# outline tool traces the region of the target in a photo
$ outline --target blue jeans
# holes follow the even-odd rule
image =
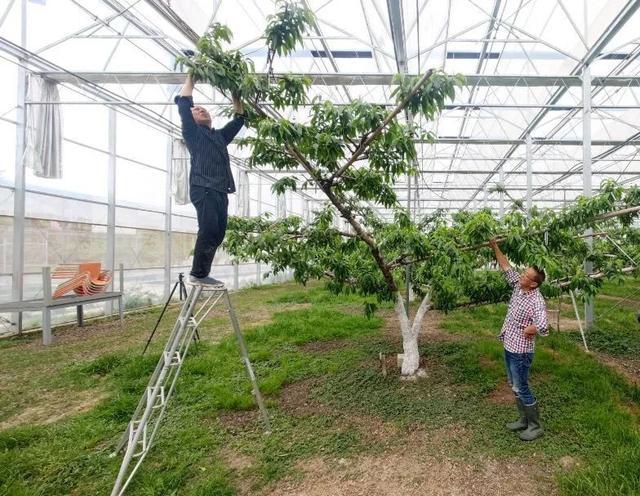
[[[505,349],[504,354],[508,381],[511,386],[515,394],[526,406],[530,406],[536,403],[536,399],[529,387],[528,380],[529,372],[533,358],[533,353],[514,353],[510,352]]]

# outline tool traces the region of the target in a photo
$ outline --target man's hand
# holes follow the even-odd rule
[[[524,334],[526,338],[531,339],[535,336],[538,330],[537,326],[533,324],[532,324],[524,328]]]
[[[244,114],[244,108],[242,102],[238,96],[234,95],[232,97],[233,108],[235,113],[238,114]]]
[[[511,266],[508,261],[507,257],[503,254],[498,245],[497,237],[493,237],[489,242],[490,247],[492,248],[497,261],[502,270],[507,271],[511,269]]]
[[[188,73],[184,84],[180,93],[180,96],[192,96],[194,87],[194,84],[192,76],[190,73]]]

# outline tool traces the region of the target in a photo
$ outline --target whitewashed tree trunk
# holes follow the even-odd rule
[[[396,299],[395,309],[400,325],[403,342],[403,355],[401,371],[403,376],[411,376],[415,375],[419,367],[419,358],[418,339],[423,319],[430,305],[430,300],[428,292],[424,297],[420,305],[412,323],[409,320],[401,294],[398,291]]]

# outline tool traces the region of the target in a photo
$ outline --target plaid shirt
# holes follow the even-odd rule
[[[534,353],[535,336],[530,338],[525,337],[524,330],[528,325],[535,324],[539,334],[544,336],[548,335],[548,326],[545,301],[538,288],[526,292],[522,291],[519,285],[519,275],[515,270],[511,269],[504,273],[505,277],[510,285],[514,288],[510,300],[507,314],[499,338],[503,343],[506,350],[513,353]]]

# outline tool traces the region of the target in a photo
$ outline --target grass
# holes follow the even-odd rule
[[[382,456],[415,430],[464,429],[464,443],[446,443],[432,452],[475,463],[488,457],[508,461],[536,460],[547,467],[556,467],[562,457],[571,456],[582,463],[571,471],[550,470],[562,495],[632,495],[640,493],[640,390],[581,350],[572,333],[555,333],[539,342],[532,373],[533,388],[540,400],[547,435],[534,443],[517,443],[502,425],[514,415],[512,405],[491,400],[504,383],[501,344],[494,338],[504,319],[505,305],[486,306],[456,311],[445,316],[440,326],[453,339],[436,341],[425,339],[420,349],[427,362],[428,378],[415,382],[402,382],[393,374],[382,376],[377,359],[380,352],[390,355],[398,351],[398,338],[385,332],[383,322],[392,312],[387,305],[371,320],[362,316],[360,297],[332,295],[316,285],[304,289],[288,284],[239,292],[233,297],[256,371],[272,417],[273,433],[264,436],[237,347],[223,314],[214,315],[201,331],[205,339],[190,351],[157,442],[133,482],[128,494],[235,495],[247,482],[251,493],[259,494],[284,477],[302,477],[297,464],[307,458],[347,458],[366,453]],[[125,329],[108,329],[65,341],[65,330],[58,333],[60,345],[44,348],[32,338],[0,341],[0,368],[3,372],[0,435],[0,495],[104,494],[110,491],[121,458],[109,458],[158,359],[167,329],[162,330],[145,357],[139,355],[158,312],[150,312],[128,319]],[[636,345],[624,312],[613,312],[599,323],[609,345],[630,354]],[[85,409],[48,424],[46,418],[84,394],[102,398]],[[284,395],[289,385],[306,385],[305,410],[300,414],[285,405]],[[390,438],[375,438],[367,426],[370,421],[392,425],[398,434]],[[229,461],[228,451],[252,460],[249,466],[239,468]],[[605,312],[616,301],[599,300],[595,312]],[[425,445],[422,449],[425,456],[437,448]],[[326,343],[326,348],[311,347],[308,343]],[[34,405],[46,415],[34,415]],[[597,346],[594,332],[589,341]],[[175,308],[167,318],[175,318]]]
[[[621,358],[640,357],[640,324],[636,318],[640,310],[640,280],[633,278],[626,278],[623,284],[617,283],[607,283],[603,285],[602,293],[610,298],[602,297],[596,298],[594,308],[594,327],[586,332],[588,344],[590,349]],[[563,317],[575,319],[575,314],[568,298],[564,298],[563,304],[567,304],[562,312]],[[581,340],[576,324],[573,335],[575,340]],[[583,313],[583,306],[578,304],[582,319]],[[553,308],[557,307],[553,302]]]

